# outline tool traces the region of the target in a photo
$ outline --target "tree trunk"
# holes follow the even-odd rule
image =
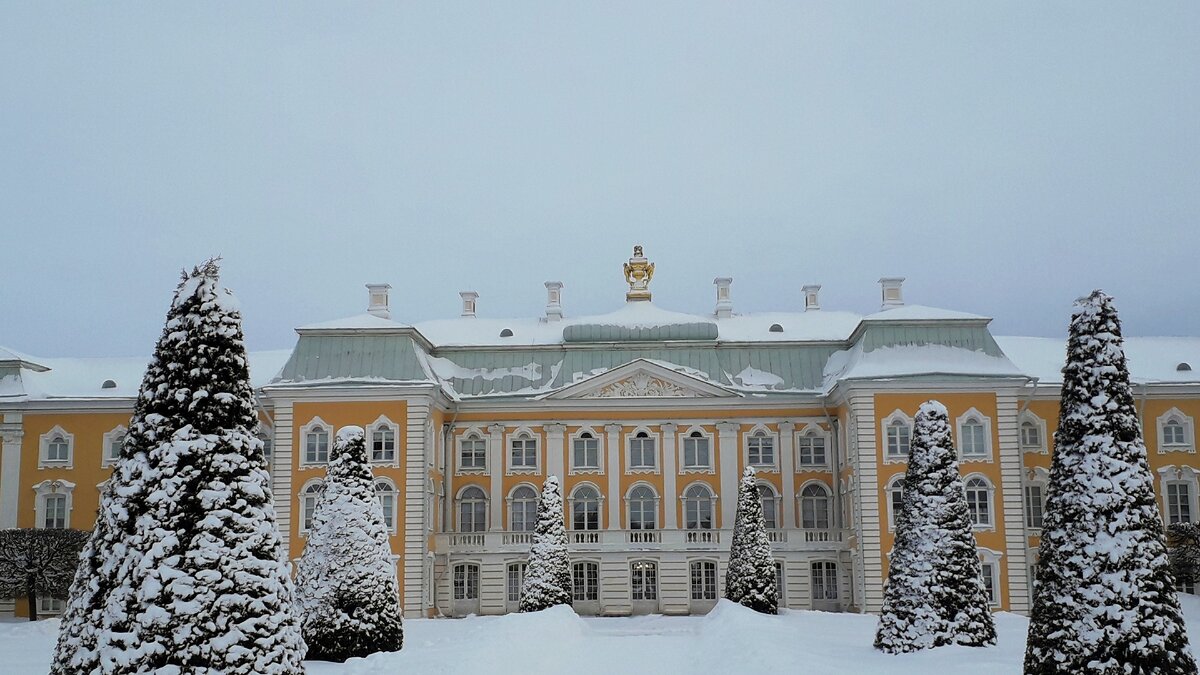
[[[36,580],[33,574],[27,575],[26,594],[29,606],[29,621],[38,621],[37,607],[36,586]]]

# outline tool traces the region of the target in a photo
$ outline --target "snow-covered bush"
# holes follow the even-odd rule
[[[1130,384],[1119,320],[1110,295],[1096,291],[1076,302],[1071,321],[1060,401],[1060,418],[1055,438],[1025,660],[1025,672],[1040,674],[1099,673],[1195,673],[1197,669],[1190,651],[1167,555],[1162,526]]]
[[[762,613],[776,614],[778,610],[774,559],[767,533],[760,494],[753,467],[746,467],[739,485],[737,508],[726,577],[725,598]]]
[[[104,672],[214,672],[244,674],[302,673],[304,648],[292,606],[293,587],[276,523],[261,441],[251,433],[257,422],[237,303],[228,290],[220,288],[218,263],[212,259],[184,276],[175,293],[163,331],[145,375],[125,443],[102,497],[96,525],[82,556],[63,619],[51,673],[91,673],[104,664]]]
[[[538,507],[538,520],[534,535],[519,604],[519,612],[537,611],[558,605],[572,605],[572,582],[564,520],[562,493],[558,478],[550,475],[544,483]]]
[[[89,537],[88,533],[71,529],[25,529],[0,529],[0,598],[24,598],[28,600],[30,621],[37,621],[38,597],[66,598],[79,562],[80,554]]]
[[[945,407],[938,401],[928,401],[921,406],[916,417],[908,464],[903,484],[903,501],[896,519],[895,538],[875,642],[875,647],[888,653],[903,653],[950,644],[977,646],[996,644],[996,632],[972,530],[972,523]]]
[[[1174,523],[1168,527],[1168,534],[1169,558],[1174,576],[1177,582],[1190,583],[1194,584],[1200,581],[1200,525],[1188,522]]]
[[[401,649],[403,640],[398,584],[383,513],[375,494],[373,476],[367,460],[363,428],[349,425],[339,430],[329,461],[323,490],[317,500],[306,545],[298,565],[297,582],[297,608],[301,615],[301,627],[309,658],[342,662],[348,658]]]

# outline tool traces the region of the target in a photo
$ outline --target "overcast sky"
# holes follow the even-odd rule
[[[294,326],[360,313],[366,308],[365,282],[390,282],[394,318],[410,322],[458,315],[460,290],[477,289],[481,316],[541,315],[547,280],[562,280],[567,315],[608,312],[623,303],[621,264],[639,242],[656,265],[655,304],[679,311],[712,312],[714,276],[732,276],[735,311],[798,310],[802,283],[823,283],[822,306],[864,312],[878,309],[880,275],[906,275],[906,300],[995,316],[995,334],[1063,335],[1072,299],[1099,285],[1116,296],[1128,335],[1200,335],[1200,3],[939,3],[637,3],[217,4],[3,3],[0,15],[0,344],[40,356],[149,354],[180,269],[216,253],[224,257],[224,279],[242,301],[251,349],[290,347]]]

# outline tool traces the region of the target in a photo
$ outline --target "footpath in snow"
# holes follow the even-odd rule
[[[997,613],[998,646],[989,648],[946,647],[908,655],[885,655],[872,648],[876,616],[783,610],[781,616],[763,616],[723,600],[708,616],[699,617],[582,618],[563,607],[532,614],[433,620],[405,620],[405,647],[400,653],[375,655],[341,664],[308,661],[308,671],[314,675],[395,673],[521,675],[571,673],[579,675],[622,674],[687,675],[760,672],[859,673],[919,674],[969,672],[973,674],[1021,673],[1027,620],[1011,613]],[[0,653],[4,654],[3,672],[15,675],[42,675],[48,671],[58,624],[56,620],[36,622],[15,621],[0,623]],[[1200,644],[1200,598],[1181,596],[1192,644]]]

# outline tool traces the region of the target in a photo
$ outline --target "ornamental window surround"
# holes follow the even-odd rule
[[[964,461],[991,461],[992,457],[991,430],[991,420],[975,409],[971,408],[956,420],[960,458]]]
[[[882,421],[882,427],[884,442],[884,463],[907,462],[910,452],[911,445],[912,419],[906,415],[901,410],[897,410]]]
[[[1048,453],[1046,426],[1046,421],[1027,411],[1020,416],[1019,435],[1020,448],[1023,452],[1038,453]]]
[[[656,472],[658,467],[657,456],[657,437],[648,430],[643,428],[637,430],[627,438],[627,472]]]
[[[457,498],[458,512],[458,532],[470,533],[487,531],[488,525],[488,498],[483,489],[478,486],[471,485],[463,488],[459,493]]]
[[[395,485],[389,478],[376,478],[374,486],[375,492],[383,514],[384,523],[388,531],[392,534],[397,533],[397,521],[398,491]]]
[[[302,536],[309,533],[318,500],[324,489],[324,482],[320,479],[314,479],[306,483],[300,492],[300,508],[299,531]]]
[[[509,528],[511,532],[532,532],[536,529],[537,519],[538,496],[536,490],[528,484],[522,484],[513,489],[508,498],[510,519]]]
[[[526,429],[521,429],[509,439],[509,470],[515,472],[536,472],[539,465],[538,439],[532,432]]]
[[[999,608],[1001,604],[1000,588],[1001,590],[1000,577],[1002,552],[981,547],[977,549],[981,565],[982,577],[989,603],[992,608]]]
[[[593,485],[589,483],[584,483],[575,487],[571,494],[570,500],[571,504],[571,529],[579,531],[594,531],[600,529],[601,496],[599,490]]]
[[[830,509],[831,494],[827,486],[819,481],[811,481],[803,486],[799,494],[801,517],[801,528],[806,529],[830,529]]]
[[[967,503],[973,525],[974,530],[995,530],[995,524],[992,505],[992,495],[994,488],[988,479],[980,475],[972,475],[965,480],[965,488]]]
[[[303,444],[301,456],[301,467],[313,467],[326,465],[329,459],[330,441],[332,434],[332,427],[319,417],[314,417],[309,423],[302,428],[300,436]]]
[[[746,435],[746,465],[762,468],[773,469],[776,464],[776,450],[775,438],[764,428],[760,427]]]
[[[630,530],[652,530],[657,529],[658,502],[659,498],[653,487],[644,483],[640,483],[633,486],[630,490],[627,497],[628,515],[628,526]]]
[[[780,498],[771,484],[761,480],[757,485],[766,529],[772,530],[779,528],[779,502]]]
[[[57,425],[40,437],[39,468],[72,468],[73,462],[74,436]]]
[[[1026,528],[1036,534],[1040,531],[1044,523],[1046,497],[1049,480],[1049,473],[1045,468],[1035,467],[1028,470],[1025,483],[1023,487],[1023,493],[1025,516],[1025,524]]]
[[[903,507],[903,486],[905,474],[902,473],[894,475],[888,483],[886,488],[887,498],[887,510],[889,531],[894,531],[897,524],[897,519]]]
[[[1194,427],[1192,419],[1177,408],[1172,408],[1157,419],[1158,435],[1158,450],[1160,454],[1170,452],[1184,452],[1191,453],[1195,452]]]
[[[715,497],[710,487],[704,483],[695,483],[686,489],[683,495],[685,522],[685,530],[709,530],[714,528],[714,507]]]
[[[571,473],[590,472],[599,473],[602,469],[601,435],[591,428],[587,427],[580,430],[571,439]]]
[[[270,426],[260,423],[256,428],[254,434],[262,443],[262,451],[265,463],[269,471],[272,463],[273,449],[273,430]]]
[[[398,461],[398,448],[399,426],[385,416],[381,416],[367,428],[369,459],[372,464],[385,464],[396,465]]]
[[[127,428],[123,425],[119,425],[103,435],[103,444],[102,467],[109,467],[114,465],[120,457],[125,438],[127,434]]]
[[[458,471],[463,472],[486,471],[487,465],[487,440],[476,431],[472,430],[463,435],[458,442]]]
[[[1163,520],[1168,525],[1180,522],[1194,522],[1200,515],[1197,500],[1200,489],[1200,472],[1190,466],[1180,466],[1170,465],[1156,469],[1160,479],[1158,492],[1161,502]]]
[[[713,444],[711,435],[696,427],[692,427],[686,431],[682,439],[681,447],[682,457],[680,463],[681,470],[685,472],[713,472],[712,450]]]
[[[817,426],[806,429],[796,440],[797,458],[797,465],[807,467],[823,467],[828,465],[826,436]]]
[[[57,479],[55,480],[45,480],[33,486],[35,493],[35,527],[43,529],[64,529],[70,526],[73,501],[73,491],[76,486],[75,483],[65,480]]]

